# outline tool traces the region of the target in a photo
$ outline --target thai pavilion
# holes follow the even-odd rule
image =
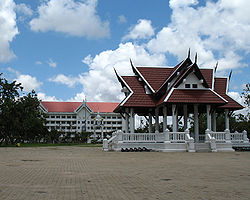
[[[119,113],[123,116],[124,122],[123,131],[117,131],[109,140],[105,139],[103,143],[103,149],[106,151],[111,150],[120,151],[126,149],[146,148],[158,151],[168,152],[183,151],[193,152],[200,151],[208,151],[212,152],[223,151],[234,151],[232,146],[248,146],[249,142],[246,131],[241,132],[230,133],[229,126],[229,116],[232,111],[238,110],[244,107],[227,95],[229,82],[228,78],[219,77],[215,77],[215,69],[211,69],[199,68],[197,64],[197,53],[193,64],[190,58],[190,50],[187,58],[174,67],[140,67],[134,66],[131,60],[131,65],[134,75],[132,76],[121,76],[115,71],[117,78],[121,85],[125,96],[124,100],[116,107],[114,111]],[[147,133],[134,133],[135,125],[135,114],[143,116],[147,119],[149,126]],[[225,131],[221,132],[216,132],[216,119],[217,113],[225,113]],[[206,126],[207,128],[205,132],[199,132],[199,113],[206,113]],[[190,133],[188,126],[188,119],[191,115],[194,120],[194,133]],[[180,132],[178,125],[180,118],[184,123],[184,132]],[[167,120],[171,115],[172,130],[167,130]],[[163,132],[159,132],[159,118],[163,119]],[[154,121],[155,131],[152,133],[152,123]]]

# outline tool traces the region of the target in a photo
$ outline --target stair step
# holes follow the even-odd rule
[[[210,150],[211,152],[210,147],[208,143],[196,143],[195,146],[196,152],[210,152]]]

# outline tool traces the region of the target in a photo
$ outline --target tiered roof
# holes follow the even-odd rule
[[[192,62],[189,57],[174,67],[142,67],[144,66],[137,67],[131,62],[132,69],[135,75],[133,76],[120,76],[116,73],[119,81],[124,89],[124,86],[129,93],[123,101],[116,107],[115,112],[118,112],[122,109],[128,107],[141,107],[150,108],[160,106],[164,104],[180,103],[196,104],[212,104],[219,108],[228,108],[232,110],[241,109],[244,107],[227,95],[227,88],[228,82],[227,78],[214,77],[214,69],[200,69],[197,64]],[[179,88],[180,84],[184,83],[186,79],[192,72],[199,80],[199,83],[202,84],[202,88]]]

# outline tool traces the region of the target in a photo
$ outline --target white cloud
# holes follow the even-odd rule
[[[250,41],[248,38],[248,34],[250,31],[250,14],[247,8],[250,8],[250,1],[244,0],[235,1],[221,0],[216,2],[208,1],[205,6],[199,6],[197,0],[185,1],[187,0],[170,0],[169,4],[172,9],[171,23],[166,27],[165,27],[146,45],[151,52],[169,53],[177,56],[180,61],[186,53],[188,48],[194,51],[193,53],[198,52],[199,64],[206,67],[213,67],[217,60],[219,61],[218,71],[234,68],[247,66],[242,63],[242,56],[237,52],[240,51],[248,54],[250,51]],[[194,8],[193,5],[197,5]]]
[[[76,85],[74,84],[81,83],[83,78],[80,74],[78,77],[66,76],[63,74],[58,74],[58,75],[49,79],[50,82],[53,82],[66,85],[69,87],[72,87]]]
[[[39,14],[38,18],[35,18],[30,21],[30,26],[33,31],[40,31],[44,32],[49,31],[53,31],[65,33],[74,36],[85,36],[88,38],[101,38],[109,36],[109,23],[101,21],[100,17],[96,13],[97,0],[86,0],[85,2],[81,1],[69,0],[51,0],[43,2],[38,8],[38,14]]]
[[[37,97],[39,100],[46,101],[63,101],[61,100],[56,99],[56,97],[54,96],[46,96],[46,94],[41,92],[39,92],[38,94],[37,92]]]
[[[30,91],[35,90],[39,89],[42,84],[42,82],[40,82],[35,78],[37,77],[31,77],[33,76],[23,74],[19,74],[16,80],[19,84],[20,82],[24,88],[24,91],[27,92],[32,92]]]
[[[123,37],[123,40],[134,39],[146,39],[152,37],[154,34],[154,30],[151,24],[151,21],[149,20],[144,19],[140,19],[135,26],[131,27],[129,33]]]
[[[15,8],[16,12],[22,14],[26,16],[30,16],[29,17],[33,15],[33,13],[32,9],[25,4],[23,3],[19,4],[17,4]]]
[[[48,64],[50,67],[55,68],[57,65],[57,63],[51,59],[49,59]]]
[[[85,94],[87,99],[91,101],[119,101],[124,97],[120,90],[121,89],[114,72],[114,68],[123,75],[132,74],[131,68],[129,60],[131,58],[135,65],[137,64],[144,65],[164,65],[166,62],[164,54],[149,54],[142,46],[131,44],[133,43],[129,42],[124,44],[120,44],[118,48],[114,50],[110,50],[104,51],[97,55],[91,59],[88,55],[89,68],[89,72],[84,74],[81,82],[83,85],[83,94]]]
[[[126,23],[127,21],[126,17],[124,15],[120,15],[118,18],[118,23],[122,24],[120,23]]]
[[[10,46],[10,44],[18,33],[18,29],[16,25],[16,14],[14,10],[15,8],[15,3],[12,1],[14,0],[1,0],[0,3],[0,62],[5,62],[9,61],[15,57],[15,54],[11,51]]]
[[[80,102],[86,99],[86,97],[84,93],[85,92],[80,92],[82,93],[77,93],[76,96],[67,100],[68,101],[72,102],[73,101],[79,102],[80,100]]]

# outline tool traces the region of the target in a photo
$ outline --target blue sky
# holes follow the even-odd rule
[[[250,42],[248,37],[250,30],[250,15],[248,11],[250,4],[247,0],[232,1],[228,0],[210,1],[186,0],[132,0],[121,1],[117,0],[100,1],[89,0],[0,0],[0,33],[2,37],[0,41],[0,70],[9,81],[16,80],[23,83],[26,93],[34,88],[41,100],[80,101],[86,97],[88,101],[119,101],[122,97],[119,84],[116,79],[113,69],[114,66],[120,74],[131,74],[129,58],[133,59],[134,65],[162,65],[173,66],[186,57],[188,48],[191,48],[191,56],[198,52],[198,63],[201,67],[212,68],[218,60],[217,76],[228,76],[231,69],[233,70],[230,86],[230,95],[239,100],[240,94],[244,85],[249,82],[249,76]]]

